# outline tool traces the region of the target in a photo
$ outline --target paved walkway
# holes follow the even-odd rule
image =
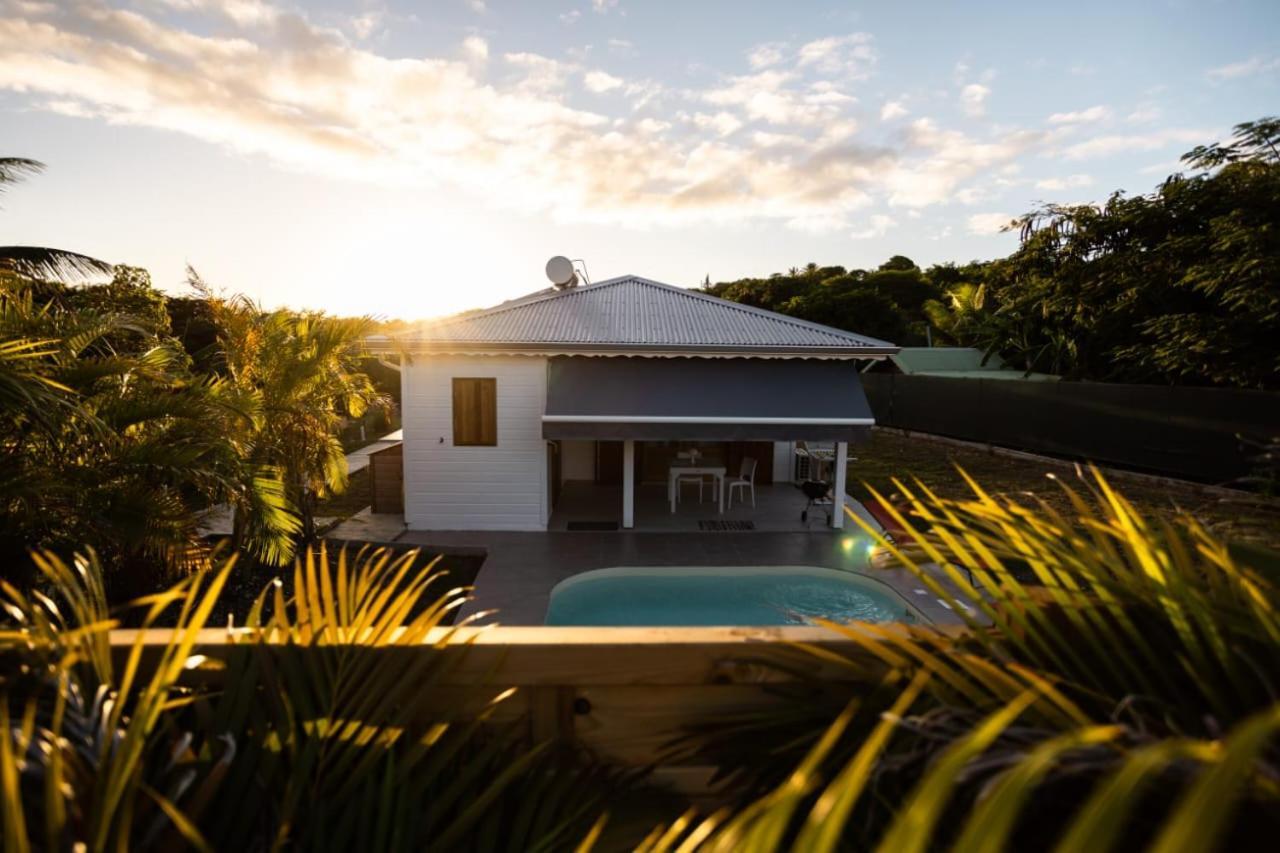
[[[593,569],[622,566],[813,566],[857,571],[866,566],[867,537],[847,532],[767,533],[506,532],[406,531],[395,541],[422,545],[426,548],[463,552],[481,550],[487,555],[477,577],[474,599],[461,610],[460,619],[491,609],[499,612],[479,620],[479,624],[542,625],[553,586],[566,578]],[[887,583],[936,624],[955,623],[957,616],[919,588],[920,584],[905,570],[865,572]]]

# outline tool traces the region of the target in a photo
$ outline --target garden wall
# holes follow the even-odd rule
[[[861,380],[878,425],[947,436],[1074,459],[1080,459],[1212,483],[1228,484],[1252,473],[1260,450],[1255,444],[1280,437],[1280,394],[1262,391],[1081,382],[1031,382],[886,374],[864,374]]]

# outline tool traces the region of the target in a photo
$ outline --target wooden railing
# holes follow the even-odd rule
[[[689,726],[708,723],[745,709],[762,708],[782,700],[770,686],[803,679],[857,681],[879,668],[873,656],[827,629],[808,627],[762,628],[620,628],[496,627],[458,630],[453,642],[438,649],[427,646],[350,647],[353,653],[375,655],[442,655],[443,677],[422,707],[461,711],[480,707],[509,687],[518,691],[500,705],[495,719],[523,726],[531,743],[565,738],[609,761],[632,767],[656,766],[655,776],[687,795],[706,793],[711,768],[673,764],[663,747]],[[194,653],[224,661],[236,646],[225,630],[202,630]],[[172,636],[167,630],[141,631],[147,660],[157,655]],[[124,656],[139,637],[139,631],[113,631],[112,644],[117,656]],[[857,662],[857,667],[844,666],[796,647],[806,643]],[[216,683],[220,669],[197,670],[191,677]],[[280,646],[281,654],[307,654],[309,648]],[[437,629],[427,642],[438,640],[446,629]]]

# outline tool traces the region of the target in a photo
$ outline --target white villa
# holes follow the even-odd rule
[[[635,527],[638,489],[647,488],[660,511],[684,511],[691,502],[711,500],[692,511],[709,518],[723,512],[724,481],[749,474],[750,486],[791,482],[797,443],[821,443],[833,451],[831,525],[842,527],[848,446],[866,437],[874,421],[859,380],[859,366],[898,352],[892,344],[634,276],[625,276],[592,284],[544,290],[487,310],[424,327],[404,337],[371,339],[375,352],[400,355],[403,423],[403,504],[409,530],[545,530],[576,487],[578,513],[592,523]],[[755,490],[739,486],[731,496],[740,512]],[[796,489],[787,487],[789,500],[805,501]]]

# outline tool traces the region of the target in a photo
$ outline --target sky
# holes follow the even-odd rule
[[[583,260],[593,281],[630,273],[682,286],[767,274],[810,262],[867,268],[901,253],[921,264],[1002,257],[1017,246],[1002,224],[1043,202],[1097,203],[1114,191],[1150,192],[1191,147],[1227,137],[1233,124],[1280,112],[1280,1],[1203,0],[1047,3],[929,2],[640,2],[636,0],[312,0],[0,0],[0,155],[39,158],[49,168],[0,199],[0,243],[53,245],[149,269],[157,286],[180,293],[187,263],[214,285],[264,303],[415,320],[491,304],[547,286],[543,264],[554,254]]]

